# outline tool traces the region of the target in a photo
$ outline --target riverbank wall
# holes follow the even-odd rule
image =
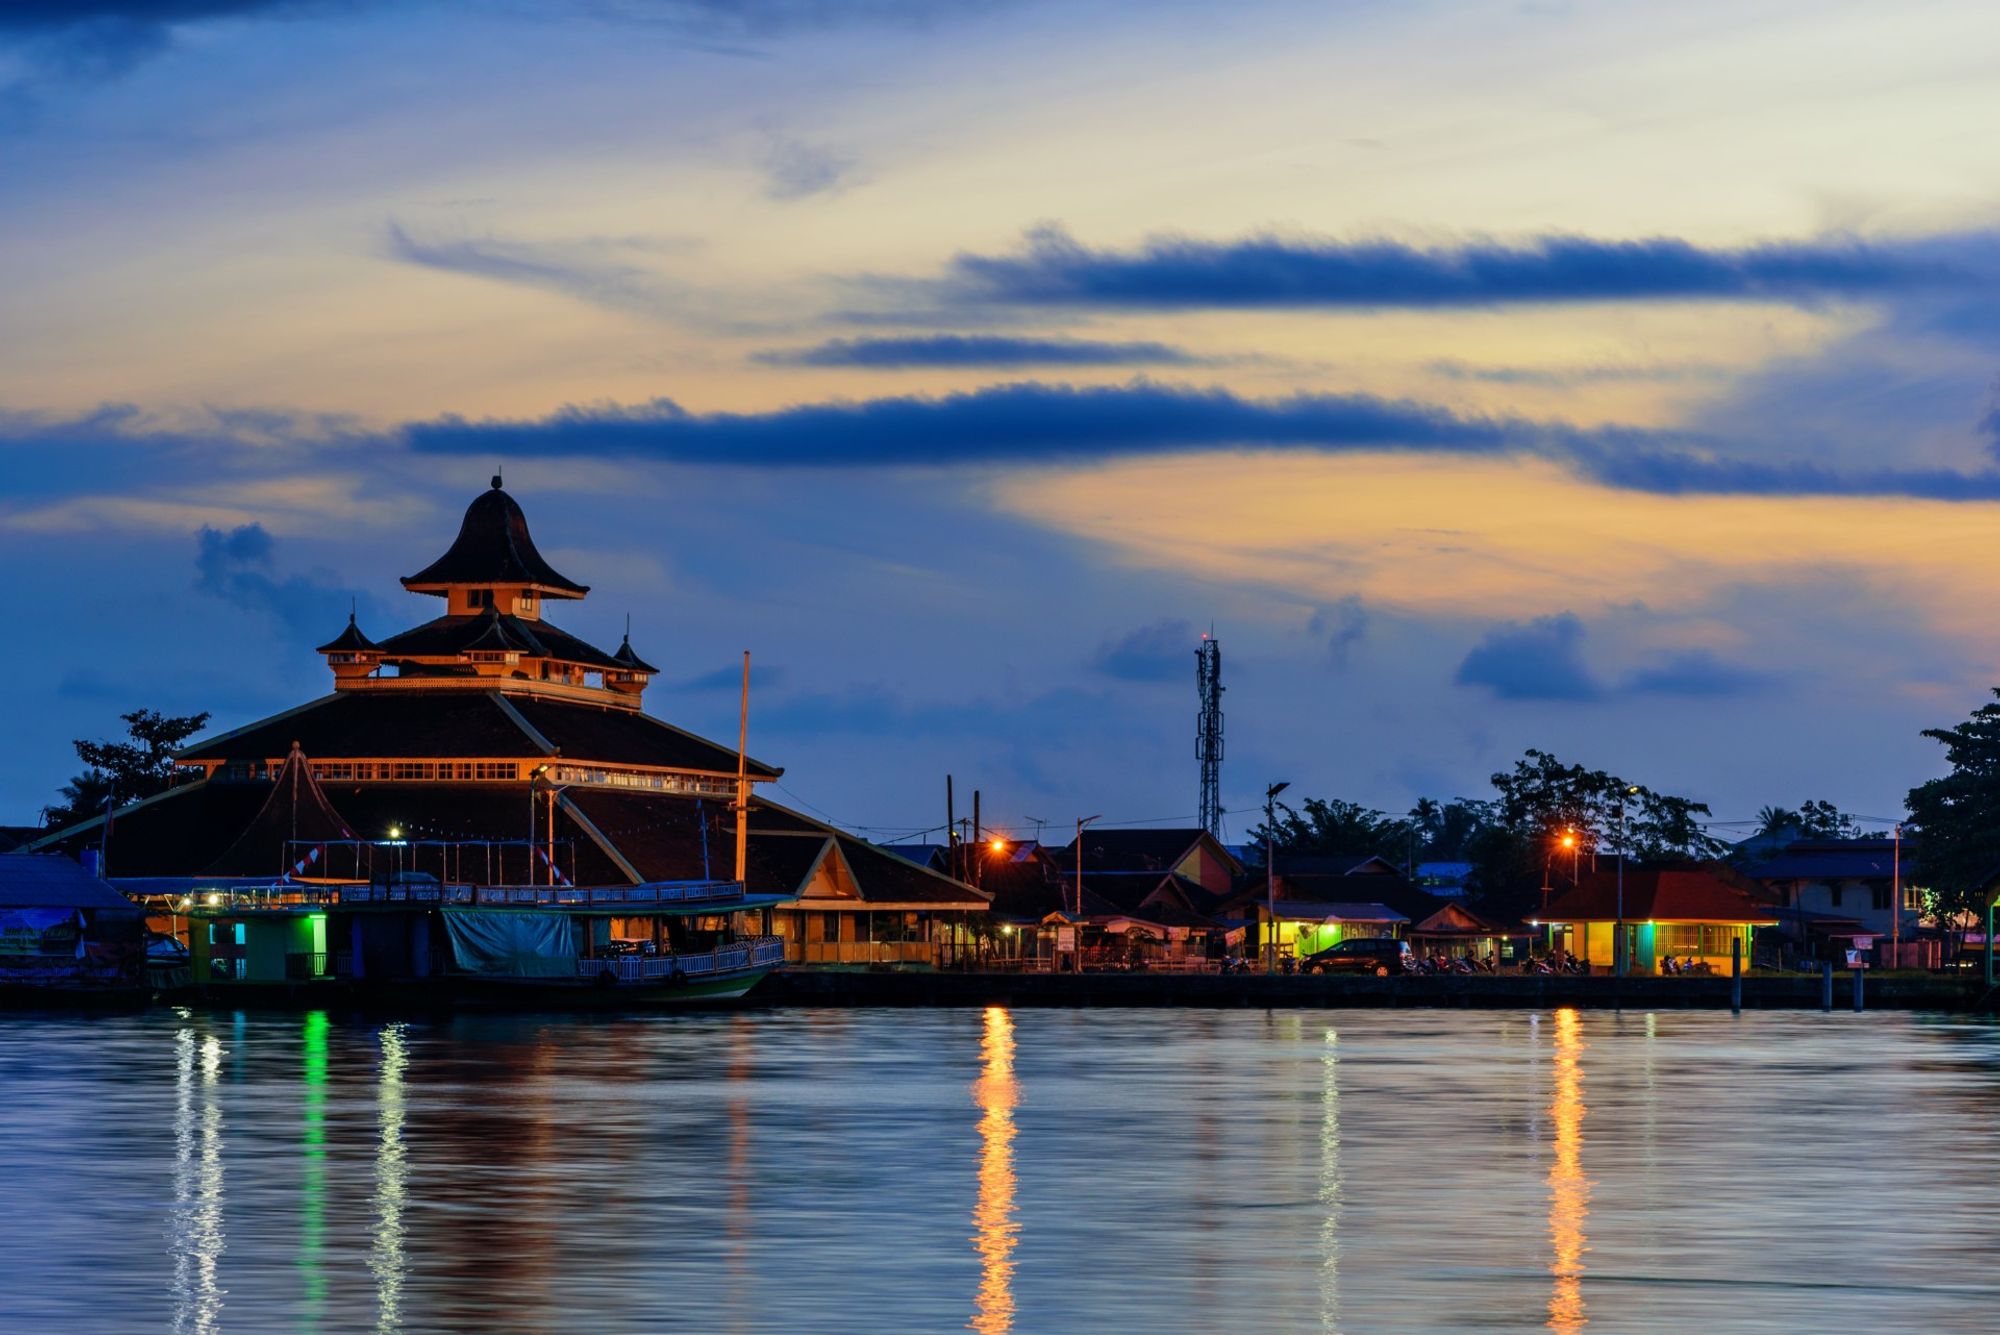
[[[752,1003],[767,1006],[879,1007],[1015,1007],[1384,1008],[1417,1007],[1469,1008],[1728,1009],[1733,1001],[1729,978],[1607,977],[1548,975],[1409,976],[1032,973],[1028,974],[809,970],[784,970],[767,978],[751,996]],[[2000,1004],[1981,982],[1928,974],[1867,977],[1862,984],[1864,1008],[1994,1013]],[[1821,1009],[1823,1002],[1822,978],[1807,975],[1753,976],[1742,978],[1742,1009]],[[1834,976],[1833,1010],[1853,1010],[1853,976],[1844,973]]]

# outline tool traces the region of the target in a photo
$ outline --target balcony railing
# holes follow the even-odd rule
[[[285,974],[288,981],[307,981],[328,978],[328,955],[324,952],[307,952],[303,953],[288,953],[285,957]]]
[[[408,904],[478,907],[553,907],[576,908],[691,904],[724,907],[745,897],[742,883],[723,881],[662,882],[625,886],[478,886],[463,884],[320,885],[301,883],[227,887],[194,892],[192,906],[212,910],[273,909],[386,904]]]
[[[656,982],[670,980],[678,973],[689,979],[729,973],[755,967],[771,966],[784,962],[784,945],[780,938],[766,937],[733,943],[704,952],[651,956],[619,956],[578,960],[578,972],[580,977],[597,978],[609,973],[620,983]]]

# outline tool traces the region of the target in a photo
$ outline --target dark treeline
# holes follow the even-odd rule
[[[1604,771],[1566,763],[1546,751],[1530,749],[1510,770],[1492,774],[1493,798],[1423,799],[1401,817],[1337,799],[1307,798],[1296,807],[1280,802],[1269,828],[1261,822],[1247,833],[1252,859],[1261,859],[1266,843],[1281,853],[1376,854],[1406,868],[1423,861],[1471,862],[1470,893],[1496,912],[1519,915],[1538,903],[1544,884],[1569,882],[1573,868],[1587,870],[1597,854],[1619,854],[1643,862],[1701,860],[1723,856],[1729,846],[1706,832],[1710,807]],[[1825,801],[1811,800],[1794,809],[1767,806],[1760,814],[1761,833],[1780,839],[1843,837],[1860,832],[1858,823]]]

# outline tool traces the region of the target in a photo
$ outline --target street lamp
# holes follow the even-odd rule
[[[1289,787],[1288,781],[1275,783],[1267,788],[1265,795],[1266,818],[1267,922],[1267,974],[1275,974],[1277,959],[1277,919],[1275,909],[1275,869],[1274,858],[1275,802],[1277,796]]]
[[[1616,866],[1617,884],[1616,897],[1617,935],[1614,945],[1614,962],[1616,975],[1623,978],[1628,971],[1629,949],[1625,937],[1623,894],[1623,877],[1625,850],[1625,808],[1622,802],[1611,809],[1617,825],[1617,861]],[[1636,786],[1627,786],[1626,793],[1627,797],[1639,795],[1640,789]]]

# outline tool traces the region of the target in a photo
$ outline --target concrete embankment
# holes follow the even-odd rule
[[[933,1006],[1162,1007],[1543,1008],[1728,1009],[1732,1003],[1729,978],[1526,976],[1291,976],[1129,973],[1043,974],[896,972],[790,969],[767,978],[751,997],[763,1005],[858,1007]],[[1981,982],[1938,976],[1867,977],[1863,987],[1864,1008],[1993,1013],[1997,1003]],[[1742,980],[1743,1009],[1819,1009],[1823,1003],[1822,980],[1814,975],[1751,975]],[[1852,1011],[1852,978],[1843,972],[1834,978],[1833,1009]]]

